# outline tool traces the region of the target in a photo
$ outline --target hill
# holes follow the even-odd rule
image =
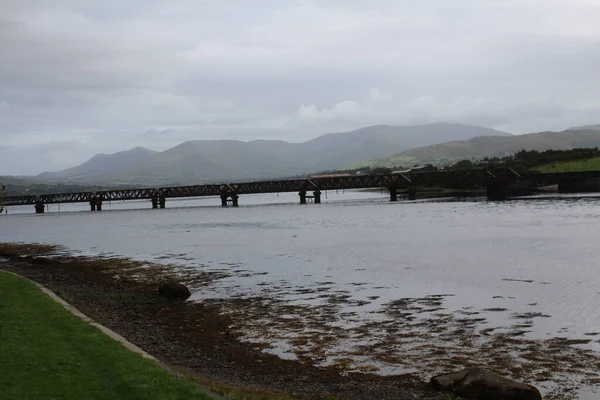
[[[466,125],[441,123],[417,126],[372,126],[349,132],[327,134],[303,143],[292,143],[280,141],[257,140],[248,142],[229,140],[206,140],[188,141],[165,151],[158,153],[139,148],[110,155],[98,155],[82,165],[58,172],[40,174],[38,178],[48,180],[66,180],[79,183],[157,185],[221,182],[255,179],[267,179],[305,174],[334,169],[364,160],[387,156],[418,146],[425,146],[445,140],[459,140],[489,135],[510,136],[506,133],[491,129]]]
[[[57,172],[45,172],[35,177],[41,180],[78,180],[78,178],[88,179],[100,175],[115,171],[132,166],[151,156],[157,152],[141,147],[136,147],[132,149],[112,154],[98,154],[86,162],[78,166],[70,168]]]
[[[544,132],[513,136],[499,136],[477,137],[467,140],[446,142],[430,146],[419,147],[387,157],[360,163],[352,167],[370,166],[375,167],[382,167],[405,166],[424,163],[443,163],[467,159],[478,159],[486,157],[503,157],[517,152],[521,150],[536,150],[541,151],[553,149],[558,150],[566,150],[576,148],[584,148],[600,146],[600,130],[590,129],[573,129],[560,132]]]
[[[588,125],[575,127],[568,129],[571,130],[600,130],[600,124],[595,124],[597,125]]]

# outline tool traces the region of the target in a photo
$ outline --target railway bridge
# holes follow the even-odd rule
[[[75,203],[89,203],[91,211],[101,211],[104,201],[149,200],[153,209],[165,208],[167,199],[172,198],[186,198],[212,196],[220,197],[222,206],[238,206],[241,195],[267,193],[298,192],[300,205],[310,202],[321,203],[321,191],[331,190],[384,188],[389,191],[390,201],[397,201],[399,196],[414,199],[418,188],[423,187],[467,188],[486,187],[489,200],[504,200],[511,197],[529,195],[537,187],[557,184],[566,191],[576,191],[580,186],[598,187],[600,183],[600,171],[542,174],[529,172],[521,174],[510,168],[499,169],[478,169],[455,171],[418,172],[410,173],[396,173],[384,175],[326,176],[303,179],[255,181],[237,183],[196,185],[156,188],[144,188],[71,193],[61,193],[4,197],[4,206],[34,205],[36,213],[44,213],[46,204]]]

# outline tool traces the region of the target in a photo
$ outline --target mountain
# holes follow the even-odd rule
[[[70,168],[57,172],[44,172],[36,177],[43,180],[77,180],[80,178],[85,180],[93,177],[112,172],[135,165],[136,164],[156,153],[157,152],[141,147],[136,147],[132,149],[112,154],[98,154],[86,162],[78,166]]]
[[[561,150],[600,146],[600,129],[572,129],[560,132],[543,132],[512,136],[499,136],[477,137],[468,140],[447,142],[430,146],[414,148],[391,156],[360,163],[360,166],[386,167],[401,166],[407,166],[425,163],[440,163],[465,159],[489,157],[509,155],[521,150],[536,150],[540,151],[552,149]]]
[[[600,130],[600,124],[595,124],[597,125],[588,125],[575,127],[568,129],[571,130]]]
[[[43,173],[39,178],[86,183],[154,185],[225,182],[240,180],[277,178],[334,169],[364,160],[383,157],[418,146],[426,146],[446,140],[461,140],[479,136],[510,136],[507,133],[487,128],[457,124],[438,123],[418,126],[372,126],[349,132],[327,134],[303,143],[292,143],[280,141],[258,140],[247,142],[228,140],[209,140],[188,141],[160,153],[138,148],[110,155],[98,155],[82,165],[54,173]]]

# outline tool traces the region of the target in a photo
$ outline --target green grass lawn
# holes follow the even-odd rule
[[[171,375],[153,362],[127,350],[121,345],[66,311],[63,307],[53,301],[30,282],[0,271],[0,398],[4,400],[67,399],[79,400],[86,399],[138,399],[142,400],[157,399],[210,399],[191,383]]]
[[[562,162],[544,165],[535,169],[543,173],[562,172],[570,172],[589,171],[600,170],[600,158],[592,158],[590,159],[579,160],[564,162]]]

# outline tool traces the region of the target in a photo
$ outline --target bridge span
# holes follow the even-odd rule
[[[249,194],[298,192],[300,205],[310,202],[321,203],[321,191],[330,190],[384,188],[389,191],[390,201],[397,201],[399,194],[413,200],[419,187],[439,187],[461,189],[486,187],[488,200],[504,200],[511,197],[530,195],[535,187],[557,184],[567,191],[574,191],[583,186],[600,186],[600,171],[543,174],[528,172],[521,174],[510,168],[478,169],[455,171],[420,172],[412,173],[398,173],[383,175],[325,176],[303,179],[256,181],[237,183],[196,185],[156,188],[148,188],[109,190],[93,192],[61,193],[4,197],[4,206],[34,205],[36,213],[44,213],[46,204],[75,203],[89,203],[91,211],[101,211],[104,201],[149,200],[155,209],[166,207],[167,198],[177,198],[215,196],[220,197],[222,206],[238,207],[240,195]]]

